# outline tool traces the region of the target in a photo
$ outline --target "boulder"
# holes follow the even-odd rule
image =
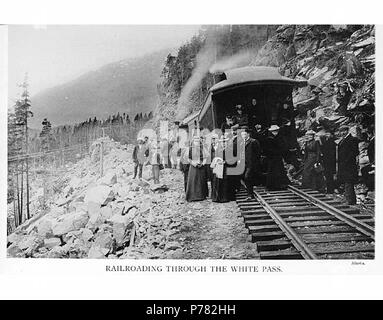
[[[94,245],[95,245],[103,249],[108,249],[108,252],[111,247],[112,247],[113,241],[112,234],[108,232],[102,231],[103,232],[98,232],[95,236]]]
[[[86,242],[87,241],[88,241],[93,237],[93,233],[90,229],[84,228],[83,228],[79,231],[81,231],[80,235],[79,235],[82,240]]]
[[[82,211],[76,211],[72,213],[67,214],[59,218],[58,217],[57,223],[52,226],[52,231],[54,236],[60,236],[65,234],[71,231],[78,230],[86,226],[87,223],[89,219],[89,216],[87,212],[80,210]]]
[[[91,259],[101,259],[105,258],[105,255],[100,247],[96,246],[92,246],[89,251],[88,254],[88,258]]]
[[[47,218],[44,218],[38,223],[37,228],[38,235],[42,237],[46,237],[52,234],[52,220],[51,220]]]
[[[31,235],[27,235],[18,243],[18,247],[22,250],[23,250],[26,255],[29,256],[30,256],[42,246],[44,242],[43,243],[43,239],[35,234]]]
[[[81,181],[82,179],[78,177],[74,176],[76,177],[73,177],[70,181],[68,185],[69,187],[75,189],[79,187],[81,183]]]
[[[122,245],[123,244],[126,232],[129,225],[132,221],[130,217],[128,216],[124,216],[117,214],[110,219],[111,223],[112,221],[113,229],[113,236],[116,241],[117,246],[118,245]]]
[[[87,203],[87,211],[89,215],[89,222],[94,223],[101,217],[101,205],[98,203],[91,201]]]
[[[74,238],[72,242],[64,246],[68,252],[69,258],[86,258],[91,247],[91,243],[82,239],[78,239]]]
[[[182,249],[182,245],[180,243],[174,241],[170,242],[166,243],[166,244],[164,248],[165,251],[175,250],[180,249]]]
[[[59,207],[61,207],[65,205],[70,203],[72,200],[71,198],[63,197],[59,199],[54,203]]]
[[[7,256],[11,258],[21,258],[25,257],[25,254],[19,247],[16,243],[13,243],[12,245],[7,248]]]
[[[84,200],[85,203],[93,202],[97,203],[101,205],[105,205],[106,204],[112,200],[114,196],[113,192],[109,186],[104,185],[100,185],[95,187],[88,189],[87,191]]]
[[[99,184],[108,186],[112,186],[117,183],[117,176],[115,172],[113,171],[109,171],[111,172],[107,172],[102,178],[101,177],[98,181]]]
[[[73,242],[75,238],[79,238],[79,237],[81,233],[81,231],[80,230],[77,230],[69,232],[68,233],[62,236],[63,241],[66,243],[71,243]]]
[[[112,208],[109,206],[103,206],[105,207],[101,207],[100,211],[102,219],[105,220],[107,220],[111,218],[113,214]]]
[[[49,249],[53,248],[54,247],[58,246],[62,243],[61,242],[60,238],[47,238],[49,239],[44,239],[44,247],[48,248]]]
[[[11,234],[7,237],[7,242],[12,244],[15,243],[19,243],[24,237],[25,236],[21,233],[15,232]]]
[[[68,252],[65,247],[57,246],[53,248],[52,248],[47,255],[48,258],[63,258],[67,256]]]

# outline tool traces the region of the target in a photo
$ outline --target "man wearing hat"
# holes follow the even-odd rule
[[[324,186],[324,182],[322,166],[320,162],[321,153],[320,146],[319,142],[315,140],[316,131],[312,130],[307,130],[305,136],[306,140],[304,144],[303,172],[302,175],[302,188],[309,188],[320,191],[323,191]]]
[[[137,175],[137,171],[139,171],[138,174],[139,179],[143,178],[142,177],[142,173],[143,165],[145,162],[145,158],[149,156],[149,152],[148,148],[144,145],[145,140],[143,138],[139,137],[138,136],[136,146],[134,147],[133,154],[134,170],[134,174],[133,179],[135,179]]]
[[[287,145],[281,136],[278,134],[280,129],[279,126],[274,124],[270,126],[268,136],[265,140],[264,145],[264,152],[267,159],[267,167],[266,186],[268,190],[278,190],[285,189],[290,182],[286,174],[286,171],[283,162],[283,155],[286,154],[287,149]]]
[[[222,123],[221,128],[222,134],[229,133],[229,131],[231,131],[233,126],[235,125],[235,121],[234,117],[230,114],[227,114],[225,118],[225,122]]]
[[[319,140],[322,159],[324,170],[324,174],[326,186],[326,193],[330,194],[334,193],[335,186],[334,181],[334,176],[336,173],[336,144],[333,135],[329,129],[323,126],[322,133]]]
[[[359,154],[358,139],[352,136],[349,132],[349,126],[344,125],[339,128],[341,139],[338,143],[337,150],[337,177],[339,184],[344,184],[345,196],[347,203],[351,205],[356,204],[356,196],[354,188],[355,183],[357,183],[358,179],[358,170],[356,160],[356,158]]]
[[[258,141],[250,137],[250,130],[246,125],[240,128],[241,132],[242,141],[240,147],[240,161],[244,161],[245,165],[244,172],[242,178],[246,187],[247,195],[248,195],[247,199],[254,199],[253,187],[254,189],[255,176],[260,167],[260,157],[261,153],[260,146]]]

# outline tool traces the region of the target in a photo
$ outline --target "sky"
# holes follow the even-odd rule
[[[199,25],[63,25],[59,26],[51,25],[11,25],[8,30],[8,96],[10,101],[14,101],[21,90],[18,86],[22,82],[27,71],[29,80],[31,97],[42,90],[67,82],[86,72],[96,69],[106,64],[130,57],[135,57],[163,49],[177,47],[185,42],[198,32]]]

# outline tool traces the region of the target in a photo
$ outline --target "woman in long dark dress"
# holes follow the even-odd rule
[[[273,124],[269,129],[269,134],[264,143],[264,152],[267,159],[267,165],[266,188],[269,190],[280,190],[285,189],[290,182],[286,174],[286,171],[283,162],[283,156],[286,150],[286,144],[283,139],[279,134],[279,126]]]
[[[200,137],[196,136],[193,139],[193,143],[189,149],[189,153],[188,158],[190,164],[189,168],[187,184],[186,191],[186,199],[188,202],[195,201],[200,201],[205,200],[208,195],[207,175],[207,171],[205,167],[206,162],[207,158],[207,153],[202,144]]]
[[[189,143],[190,142],[186,141],[184,146],[181,150],[180,155],[180,163],[179,167],[184,177],[184,190],[186,194],[188,175],[190,165],[189,160]]]
[[[234,186],[227,175],[227,168],[230,166],[235,166],[235,164],[230,164],[230,154],[227,150],[227,142],[229,139],[224,137],[219,141],[220,143],[215,155],[217,156],[213,159],[212,164],[213,164],[215,169],[220,170],[215,166],[219,166],[222,162],[222,177],[219,172],[215,173],[213,168],[212,190],[211,197],[213,202],[227,202],[235,200]],[[229,160],[229,162],[226,161]]]
[[[316,170],[316,166],[319,162],[321,153],[320,150],[320,146],[319,142],[314,139],[315,135],[315,131],[309,129],[306,133],[307,140],[304,147],[304,157],[303,161],[304,163],[303,167],[302,180],[302,187],[309,188],[320,191],[324,188],[324,181],[323,174],[320,170]]]

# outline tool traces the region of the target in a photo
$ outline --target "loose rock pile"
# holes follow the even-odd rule
[[[101,178],[99,156],[92,151],[92,156],[87,157],[76,164],[61,178],[68,183],[56,197],[55,202],[47,213],[39,213],[17,228],[15,232],[8,236],[8,255],[12,257],[63,258],[159,258],[164,252],[177,249],[180,245],[171,240],[171,235],[176,233],[181,223],[180,213],[173,209],[175,203],[183,203],[181,174],[165,169],[162,173],[161,182],[167,183],[162,185],[153,185],[150,179],[149,168],[144,168],[142,181],[132,179],[133,165],[131,157],[132,153],[132,146],[123,146],[107,138],[103,143],[104,151],[104,174]]]

